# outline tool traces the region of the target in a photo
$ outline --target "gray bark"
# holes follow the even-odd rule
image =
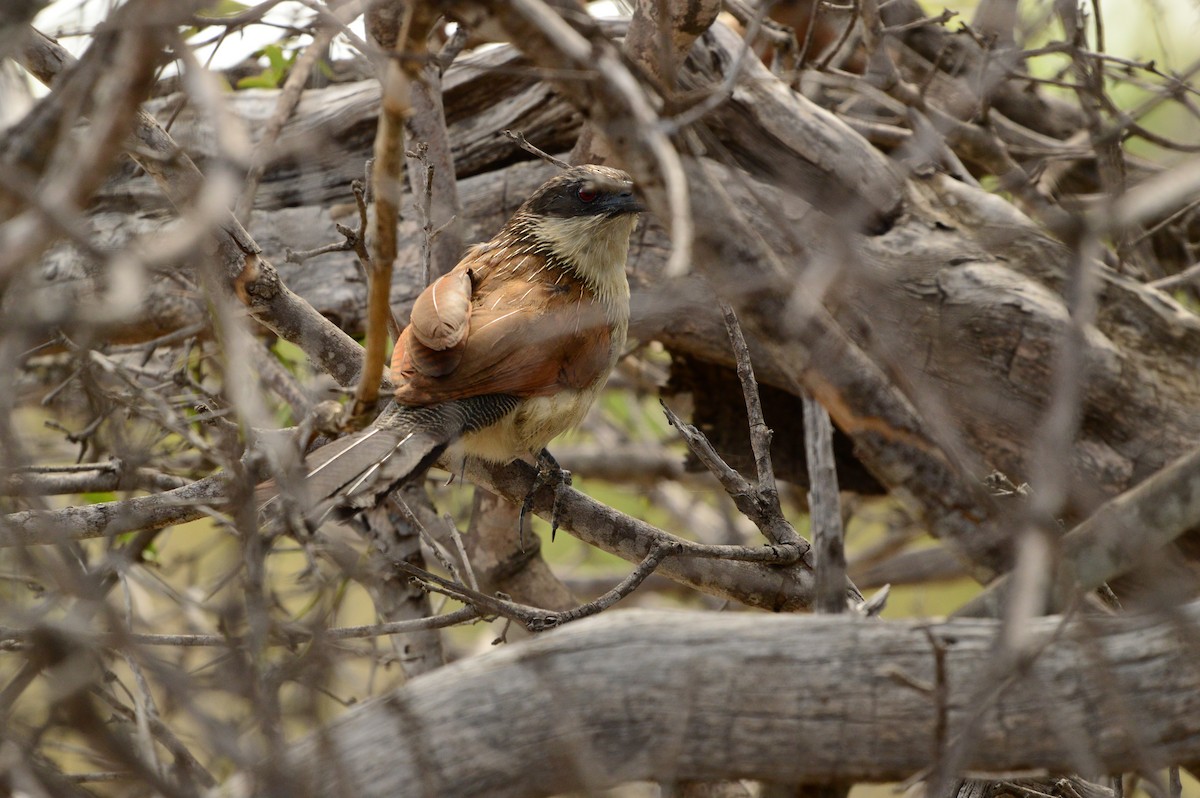
[[[1179,628],[1200,622],[1200,605],[1192,604],[1172,620],[1043,618],[1031,631],[1040,654],[1011,673],[997,668],[998,622],[982,621],[864,623],[856,619],[630,611],[613,613],[441,669],[376,702],[357,709],[299,745],[293,754],[297,777],[318,795],[399,796],[536,796],[575,790],[599,790],[630,780],[714,780],[748,778],[795,783],[850,779],[871,781],[902,780],[932,765],[969,728],[975,740],[963,764],[973,774],[1042,769],[1057,772],[1095,768],[1116,772],[1200,759],[1200,713],[1186,710],[1200,693],[1200,663],[1178,640]],[[944,652],[940,677],[934,647]]]
[[[1007,520],[974,491],[974,482],[996,468],[1018,482],[1028,478],[1032,435],[1047,407],[1050,378],[1070,318],[1062,291],[1073,253],[1014,207],[998,197],[942,175],[910,175],[897,196],[887,159],[821,109],[759,87],[733,98],[755,109],[757,125],[738,125],[736,108],[722,111],[714,129],[750,174],[702,161],[690,163],[694,205],[703,219],[695,265],[734,302],[745,321],[759,379],[793,394],[803,382],[819,381],[817,394],[874,476],[888,488],[918,496],[934,529],[989,575],[1008,566]],[[1200,321],[1164,294],[1095,264],[1101,285],[1097,318],[1079,355],[1086,366],[1080,429],[1061,466],[1073,476],[1064,514],[1069,523],[1085,517],[1104,500],[1126,490],[1200,443]],[[309,93],[282,136],[295,147],[333,140],[340,148],[318,147],[298,171],[282,160],[267,171],[252,233],[288,285],[341,327],[357,334],[362,329],[365,287],[348,252],[296,264],[281,263],[285,247],[300,249],[334,241],[331,201],[348,196],[347,186],[362,166],[377,101],[375,84],[351,84]],[[576,130],[573,112],[540,83],[465,63],[446,75],[446,113],[459,175],[490,169],[460,182],[466,241],[488,238],[550,167],[526,163],[500,170],[515,150],[495,134],[497,127],[521,127],[543,146],[567,145]],[[689,279],[665,282],[660,275],[670,244],[652,219],[634,241],[629,269],[634,289],[632,334],[713,363],[732,364],[722,325],[711,303],[712,284]],[[162,280],[144,305],[148,315],[114,333],[114,338],[143,338],[201,318],[201,308],[180,300],[175,285]],[[402,249],[393,286],[393,301],[401,319],[420,286],[418,224],[406,219],[401,230]],[[795,291],[819,290],[825,278],[832,282],[824,304],[835,316],[810,342],[795,334],[805,315],[777,302]],[[899,211],[882,232],[855,232],[827,214],[862,194],[875,199],[861,222]],[[65,250],[44,273],[50,289],[70,285],[82,297],[93,289],[79,258]],[[237,114],[253,120],[271,94],[240,91],[229,99]],[[730,41],[709,36],[700,41],[713,58],[730,58]],[[488,67],[511,63],[512,51],[500,47],[481,56]],[[784,168],[773,172],[747,156],[766,148]],[[777,440],[775,457],[782,474],[789,470],[788,440]],[[763,139],[762,131],[814,130],[813,136]],[[795,192],[814,198],[830,191],[836,202],[816,209]],[[198,119],[193,142],[203,160],[206,137]],[[125,226],[130,216],[95,217],[98,224]],[[886,398],[894,415],[881,417],[877,405]],[[101,205],[119,207],[121,198],[111,192]],[[281,201],[319,203],[277,209]],[[799,171],[812,177],[795,187]],[[773,78],[755,71],[759,84]]]

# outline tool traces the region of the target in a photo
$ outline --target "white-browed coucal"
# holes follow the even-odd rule
[[[629,288],[624,272],[630,237],[641,207],[628,174],[614,168],[587,165],[568,168],[539,187],[492,240],[472,248],[454,269],[426,288],[413,305],[410,322],[396,342],[392,362],[395,401],[366,429],[323,446],[308,456],[305,510],[343,508],[350,511],[372,506],[397,485],[420,475],[448,449],[452,459],[470,456],[501,464],[529,455],[542,456],[549,440],[579,423],[595,400],[624,347],[629,317]]]

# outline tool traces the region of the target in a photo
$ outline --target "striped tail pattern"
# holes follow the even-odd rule
[[[332,511],[344,516],[375,506],[393,489],[405,482],[420,477],[454,441],[464,434],[482,429],[495,423],[514,410],[520,401],[516,396],[492,394],[454,400],[428,406],[406,406],[393,403],[366,429],[334,441],[310,453],[305,459],[306,473],[302,506],[305,516],[320,524]],[[278,488],[271,482],[260,486],[257,495],[264,511],[278,497]]]

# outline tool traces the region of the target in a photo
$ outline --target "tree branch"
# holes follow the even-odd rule
[[[789,783],[904,780],[929,764],[938,723],[952,738],[974,719],[975,679],[989,670],[997,622],[878,622],[865,626],[852,618],[778,617],[629,611],[573,624],[552,634],[449,666],[369,706],[353,710],[335,726],[302,742],[290,760],[318,795],[391,796],[415,783],[445,798],[485,793],[500,798],[605,789],[630,780],[750,778]],[[979,718],[978,741],[962,763],[970,772],[1071,771],[1082,743],[1104,772],[1119,772],[1167,762],[1195,762],[1200,755],[1200,717],[1177,709],[1200,689],[1200,664],[1187,647],[1177,645],[1178,626],[1174,621],[1139,619],[1071,621],[1056,617],[1035,622],[1031,634],[1043,643],[1042,654],[993,697],[990,712]],[[1114,730],[1108,708],[1125,690],[1137,690],[1138,701],[1124,706],[1133,716]],[[1189,625],[1200,623],[1200,604],[1181,609],[1178,620]],[[514,716],[509,707],[537,704],[542,711]],[[528,768],[530,750],[555,767]],[[1097,643],[1106,651],[1103,664],[1091,656]],[[739,689],[729,690],[728,673],[737,672]],[[764,734],[789,746],[762,745]],[[945,685],[940,698],[928,692],[935,683]],[[944,650],[942,665],[935,664],[934,646]],[[849,685],[853,690],[825,690],[824,685]]]

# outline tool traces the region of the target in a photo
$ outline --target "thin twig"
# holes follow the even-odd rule
[[[411,108],[412,76],[405,65],[396,59],[389,59],[384,71],[381,103],[374,146],[374,164],[371,184],[375,202],[375,211],[368,285],[368,315],[364,365],[355,394],[352,412],[354,416],[363,415],[374,406],[388,353],[387,342],[391,317],[390,294],[393,269],[398,250],[397,229],[402,200],[404,175],[404,120]],[[404,14],[395,45],[397,54],[406,47],[413,28],[418,3],[404,4]]]
[[[528,141],[522,132],[509,129],[505,129],[500,132],[512,140],[522,149],[533,154],[544,161],[554,165],[561,169],[567,169],[571,166],[566,162],[540,149]]]
[[[428,143],[419,141],[415,148],[406,152],[406,156],[417,161],[424,167],[420,194],[421,200],[417,207],[423,233],[420,248],[420,252],[423,280],[425,287],[433,283],[434,275],[432,256],[435,233],[432,221],[432,204],[434,169],[428,158]]]
[[[254,200],[272,154],[272,150],[285,124],[295,111],[313,68],[338,33],[340,28],[327,22],[317,22],[317,29],[312,40],[291,66],[277,99],[275,109],[263,128],[261,137],[255,147],[252,165],[245,179],[242,191],[234,210],[235,216],[244,224],[248,224],[254,209]]]
[[[805,445],[809,479],[809,505],[816,565],[817,595],[816,607],[818,612],[834,614],[845,611],[846,563],[842,521],[837,478],[832,441],[832,426],[828,413],[813,397],[806,395],[802,397],[804,421]]]
[[[847,21],[838,39],[816,66],[817,70],[823,72],[828,69],[833,60],[842,49],[851,36],[858,18],[859,6],[859,0],[852,0],[849,10]]]
[[[503,598],[488,596],[476,590],[445,579],[404,562],[397,562],[395,566],[426,584],[432,589],[469,604],[482,613],[498,615],[519,623],[530,632],[541,632],[564,624],[600,613],[629,595],[669,556],[685,554],[682,544],[667,542],[656,542],[635,569],[615,587],[596,599],[569,610],[556,612],[526,605]]]
[[[340,640],[372,638],[445,628],[470,622],[482,618],[475,608],[467,606],[446,614],[417,619],[367,625],[310,630],[294,627],[274,630],[269,643],[274,646],[293,647],[306,641],[319,639]],[[121,648],[131,644],[152,646],[240,648],[246,641],[239,637],[210,634],[155,634],[120,632],[93,635],[91,639],[102,645]],[[34,633],[30,630],[2,629],[0,633],[0,641],[23,643]]]
[[[1146,286],[1165,291],[1185,286],[1195,282],[1200,282],[1200,261],[1178,273],[1149,282]]]
[[[770,452],[770,446],[773,435],[772,431],[766,424],[748,347],[732,306],[728,302],[722,301],[721,307],[726,329],[735,358],[736,369],[746,405],[751,447],[754,455],[758,489],[777,500],[778,492]]]

